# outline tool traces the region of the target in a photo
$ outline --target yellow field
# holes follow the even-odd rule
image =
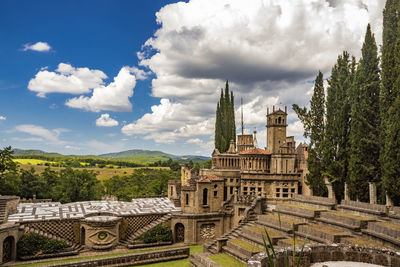
[[[98,173],[97,178],[102,181],[110,178],[116,175],[122,176],[123,175],[130,175],[136,170],[144,168],[157,169],[165,169],[169,170],[171,168],[167,167],[137,167],[135,168],[120,168],[122,169],[114,168],[85,168],[85,169],[89,171],[93,171]],[[37,173],[40,173],[44,171],[47,167],[47,166],[32,165],[26,164],[20,164],[20,168],[27,170],[34,168]],[[50,166],[51,170],[58,171],[64,169],[64,167],[51,167]],[[84,168],[74,168],[72,169],[77,169],[81,170]]]
[[[20,164],[31,165],[35,165],[48,163],[53,164],[51,163],[55,163],[57,162],[43,160],[37,159],[21,159],[17,158],[19,159],[13,159],[13,161],[18,163]]]

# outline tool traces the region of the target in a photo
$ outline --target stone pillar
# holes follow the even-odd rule
[[[348,189],[348,185],[345,181],[344,186],[344,200],[350,200],[350,198]]]
[[[336,199],[335,198],[335,194],[334,193],[332,184],[330,183],[327,177],[324,177],[325,184],[328,190],[328,198]]]
[[[369,182],[369,196],[370,204],[377,204],[377,194],[376,187],[375,183],[371,182]]]
[[[385,193],[386,199],[386,206],[388,206],[392,207],[393,205],[393,203],[389,195],[388,196],[388,192]]]

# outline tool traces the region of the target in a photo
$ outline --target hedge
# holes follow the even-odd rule
[[[56,253],[61,251],[68,247],[70,247],[64,241],[58,240],[49,239],[33,233],[25,233],[19,240],[17,244],[17,252],[18,256],[29,256],[34,255],[47,254]]]
[[[158,225],[143,234],[137,238],[137,240],[141,240],[145,243],[155,243],[161,241],[172,241],[172,232],[170,228],[168,226]]]

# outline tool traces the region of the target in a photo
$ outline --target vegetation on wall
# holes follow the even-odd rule
[[[234,99],[233,92],[230,91],[228,81],[226,81],[225,92],[221,88],[221,94],[219,102],[217,104],[216,116],[215,131],[215,148],[219,150],[221,153],[226,152],[229,148],[230,141],[232,140],[236,143],[236,128],[235,124],[234,103]]]
[[[145,243],[154,243],[162,241],[166,242],[171,241],[172,241],[172,232],[170,228],[170,227],[162,225],[157,225],[137,238],[137,240],[143,241]]]
[[[19,240],[17,244],[17,256],[29,256],[45,254],[50,254],[59,252],[70,246],[68,246],[65,242],[61,240],[55,240],[46,238],[36,234],[30,233],[25,233]]]

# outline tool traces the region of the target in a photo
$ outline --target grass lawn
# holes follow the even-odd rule
[[[71,258],[60,260],[53,260],[42,262],[37,263],[25,264],[16,265],[14,266],[25,267],[47,266],[52,264],[67,263],[84,260],[89,260],[103,258],[110,258],[110,257],[126,255],[139,253],[156,251],[166,249],[179,248],[177,247],[170,247],[168,248],[165,247],[161,248],[142,250],[138,250],[126,252],[114,253],[98,255],[94,256],[82,257]],[[198,253],[202,253],[203,249],[203,246],[191,246],[190,248],[190,252],[191,254]],[[187,260],[188,265],[187,266],[191,266],[189,264],[189,258],[181,260],[177,260],[176,262],[182,262]],[[164,261],[163,263],[159,263],[164,265],[166,264]],[[187,265],[175,265],[177,266],[185,266]],[[152,266],[154,265],[152,264],[150,265],[144,265],[147,266]],[[155,265],[153,266],[158,266],[159,265]]]
[[[226,254],[214,254],[216,255],[209,256],[209,258],[218,264],[223,267],[243,267],[247,266],[247,265],[230,256]]]

